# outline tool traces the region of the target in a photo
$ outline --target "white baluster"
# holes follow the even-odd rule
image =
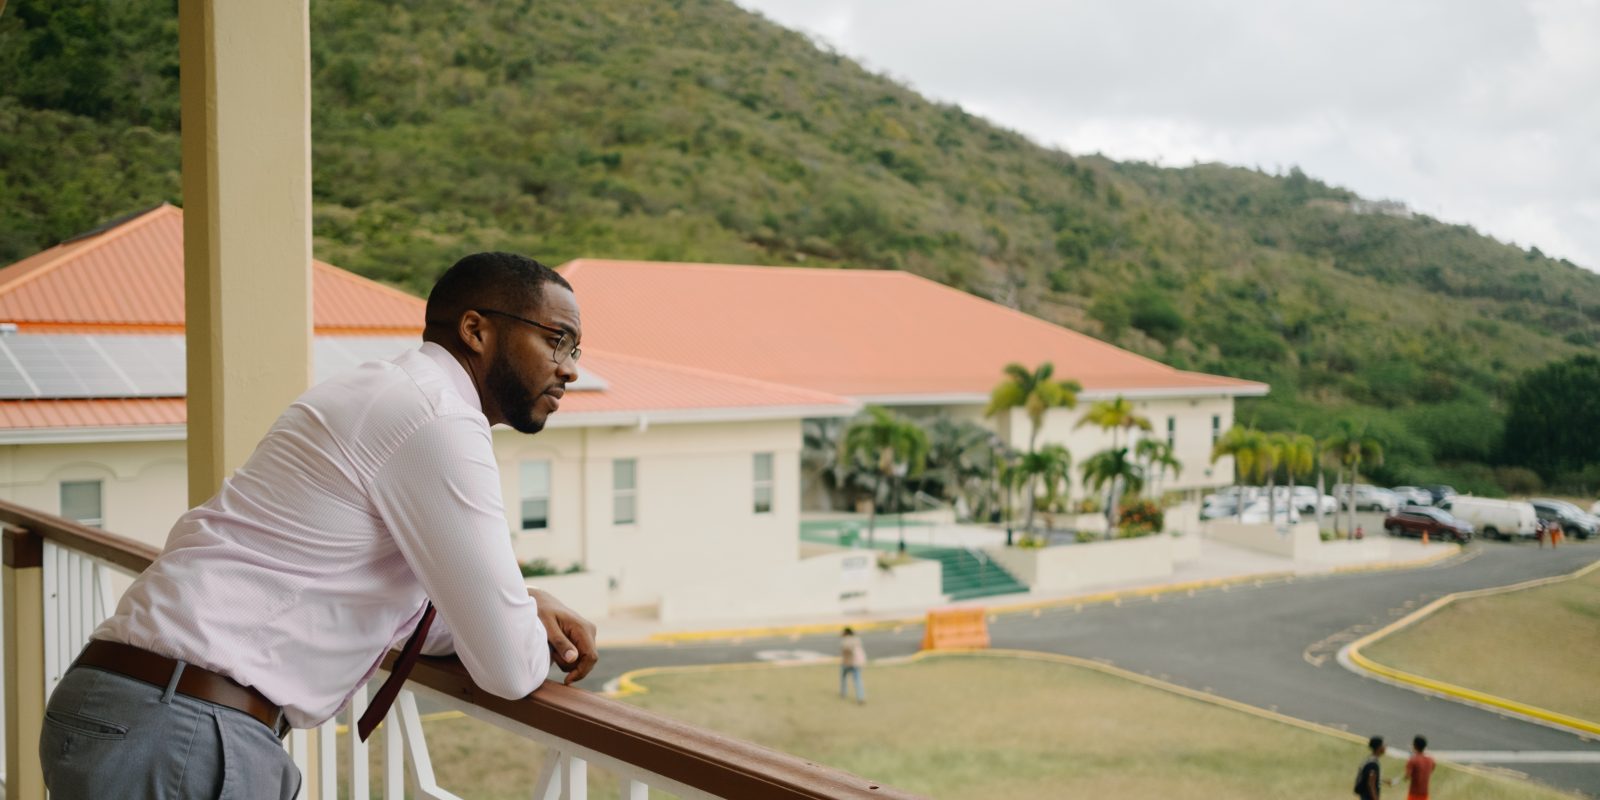
[[[325,800],[337,800],[337,718],[332,718],[322,724],[318,730],[318,776],[319,797]]]
[[[564,760],[560,751],[553,748],[547,751],[533,795],[533,800],[560,800],[560,794],[563,782],[563,771]]]
[[[649,787],[644,783],[638,780],[628,779],[622,785],[622,800],[649,800]]]
[[[382,727],[385,733],[385,800],[403,800],[404,790],[403,770],[404,766],[404,752],[398,712],[392,705],[387,713]]]
[[[94,562],[90,558],[79,556],[78,563],[77,585],[74,595],[74,600],[78,607],[77,611],[81,622],[81,636],[73,641],[74,659],[81,650],[100,621],[97,616],[95,603],[93,602],[95,585],[94,573],[96,568]]]
[[[562,793],[563,800],[587,800],[587,765],[584,759],[568,756],[563,759],[565,763],[563,768]]]
[[[301,729],[295,729],[290,732],[288,739],[288,745],[294,762],[302,778],[296,800],[307,800],[311,783],[313,776],[308,775],[309,765],[309,749],[305,732]]]
[[[368,749],[366,743],[362,741],[357,731],[358,720],[367,708],[367,685],[361,685],[355,692],[350,699],[348,721],[350,762],[351,766],[349,782],[351,800],[370,800]]]
[[[96,563],[96,590],[97,608],[100,622],[107,619],[114,613],[115,604],[114,595],[110,580],[110,569],[103,565]]]
[[[64,666],[60,659],[61,648],[58,641],[61,636],[61,621],[56,597],[60,594],[59,575],[55,565],[62,550],[47,539],[42,546],[42,587],[44,611],[44,655],[45,663],[44,674],[46,699],[50,696],[60,679]]]
[[[461,800],[457,796],[439,787],[436,781],[414,693],[409,690],[401,690],[397,698],[397,705],[413,777],[417,786],[419,796],[433,800]]]

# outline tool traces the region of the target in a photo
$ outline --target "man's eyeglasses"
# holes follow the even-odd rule
[[[569,358],[575,363],[581,358],[581,350],[572,334],[562,329],[498,310],[477,308],[473,310],[481,314],[489,314],[501,316],[533,326],[558,336],[552,355],[552,361],[557,364],[561,364]]]

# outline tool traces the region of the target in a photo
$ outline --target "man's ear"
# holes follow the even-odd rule
[[[458,333],[460,341],[470,351],[482,356],[492,344],[493,332],[486,317],[473,310],[468,310],[462,314],[458,324]]]

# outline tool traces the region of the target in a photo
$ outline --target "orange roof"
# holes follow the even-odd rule
[[[852,414],[856,404],[845,398],[804,389],[702,371],[633,357],[584,350],[583,368],[603,377],[605,389],[569,391],[551,425],[568,427],[592,424],[633,424],[642,414],[663,422],[736,417],[743,419],[844,415]],[[159,426],[180,426],[186,423],[186,401],[181,398],[0,400],[0,431]]]
[[[561,272],[575,287],[582,311],[586,345],[612,352],[861,398],[988,394],[1008,362],[1055,364],[1057,375],[1077,379],[1088,393],[1169,393],[1262,394],[1265,384],[1179,370],[1098,340],[906,272],[736,266],[581,259],[562,266]]]
[[[180,333],[184,328],[183,212],[174,206],[163,204],[19,261],[0,271],[0,322],[14,322],[23,333]],[[419,333],[426,301],[319,261],[312,261],[314,331],[324,334],[387,335]]]

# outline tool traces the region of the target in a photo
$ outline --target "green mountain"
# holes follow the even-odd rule
[[[1271,381],[1274,396],[1242,405],[1242,417],[1263,426],[1321,432],[1343,417],[1363,419],[1390,447],[1380,479],[1415,482],[1438,478],[1491,489],[1509,385],[1523,371],[1595,348],[1600,340],[1600,275],[1321,183],[1294,170],[1284,177],[1219,165],[1172,169],[1064,154],[917,93],[723,0],[468,0],[452,4],[319,0],[312,4],[315,250],[325,260],[419,292],[461,253],[488,248],[518,250],[555,264],[577,256],[904,269],[928,276],[1180,366]],[[0,19],[0,260],[8,262],[141,206],[179,199],[176,7],[174,0],[11,0]]]

